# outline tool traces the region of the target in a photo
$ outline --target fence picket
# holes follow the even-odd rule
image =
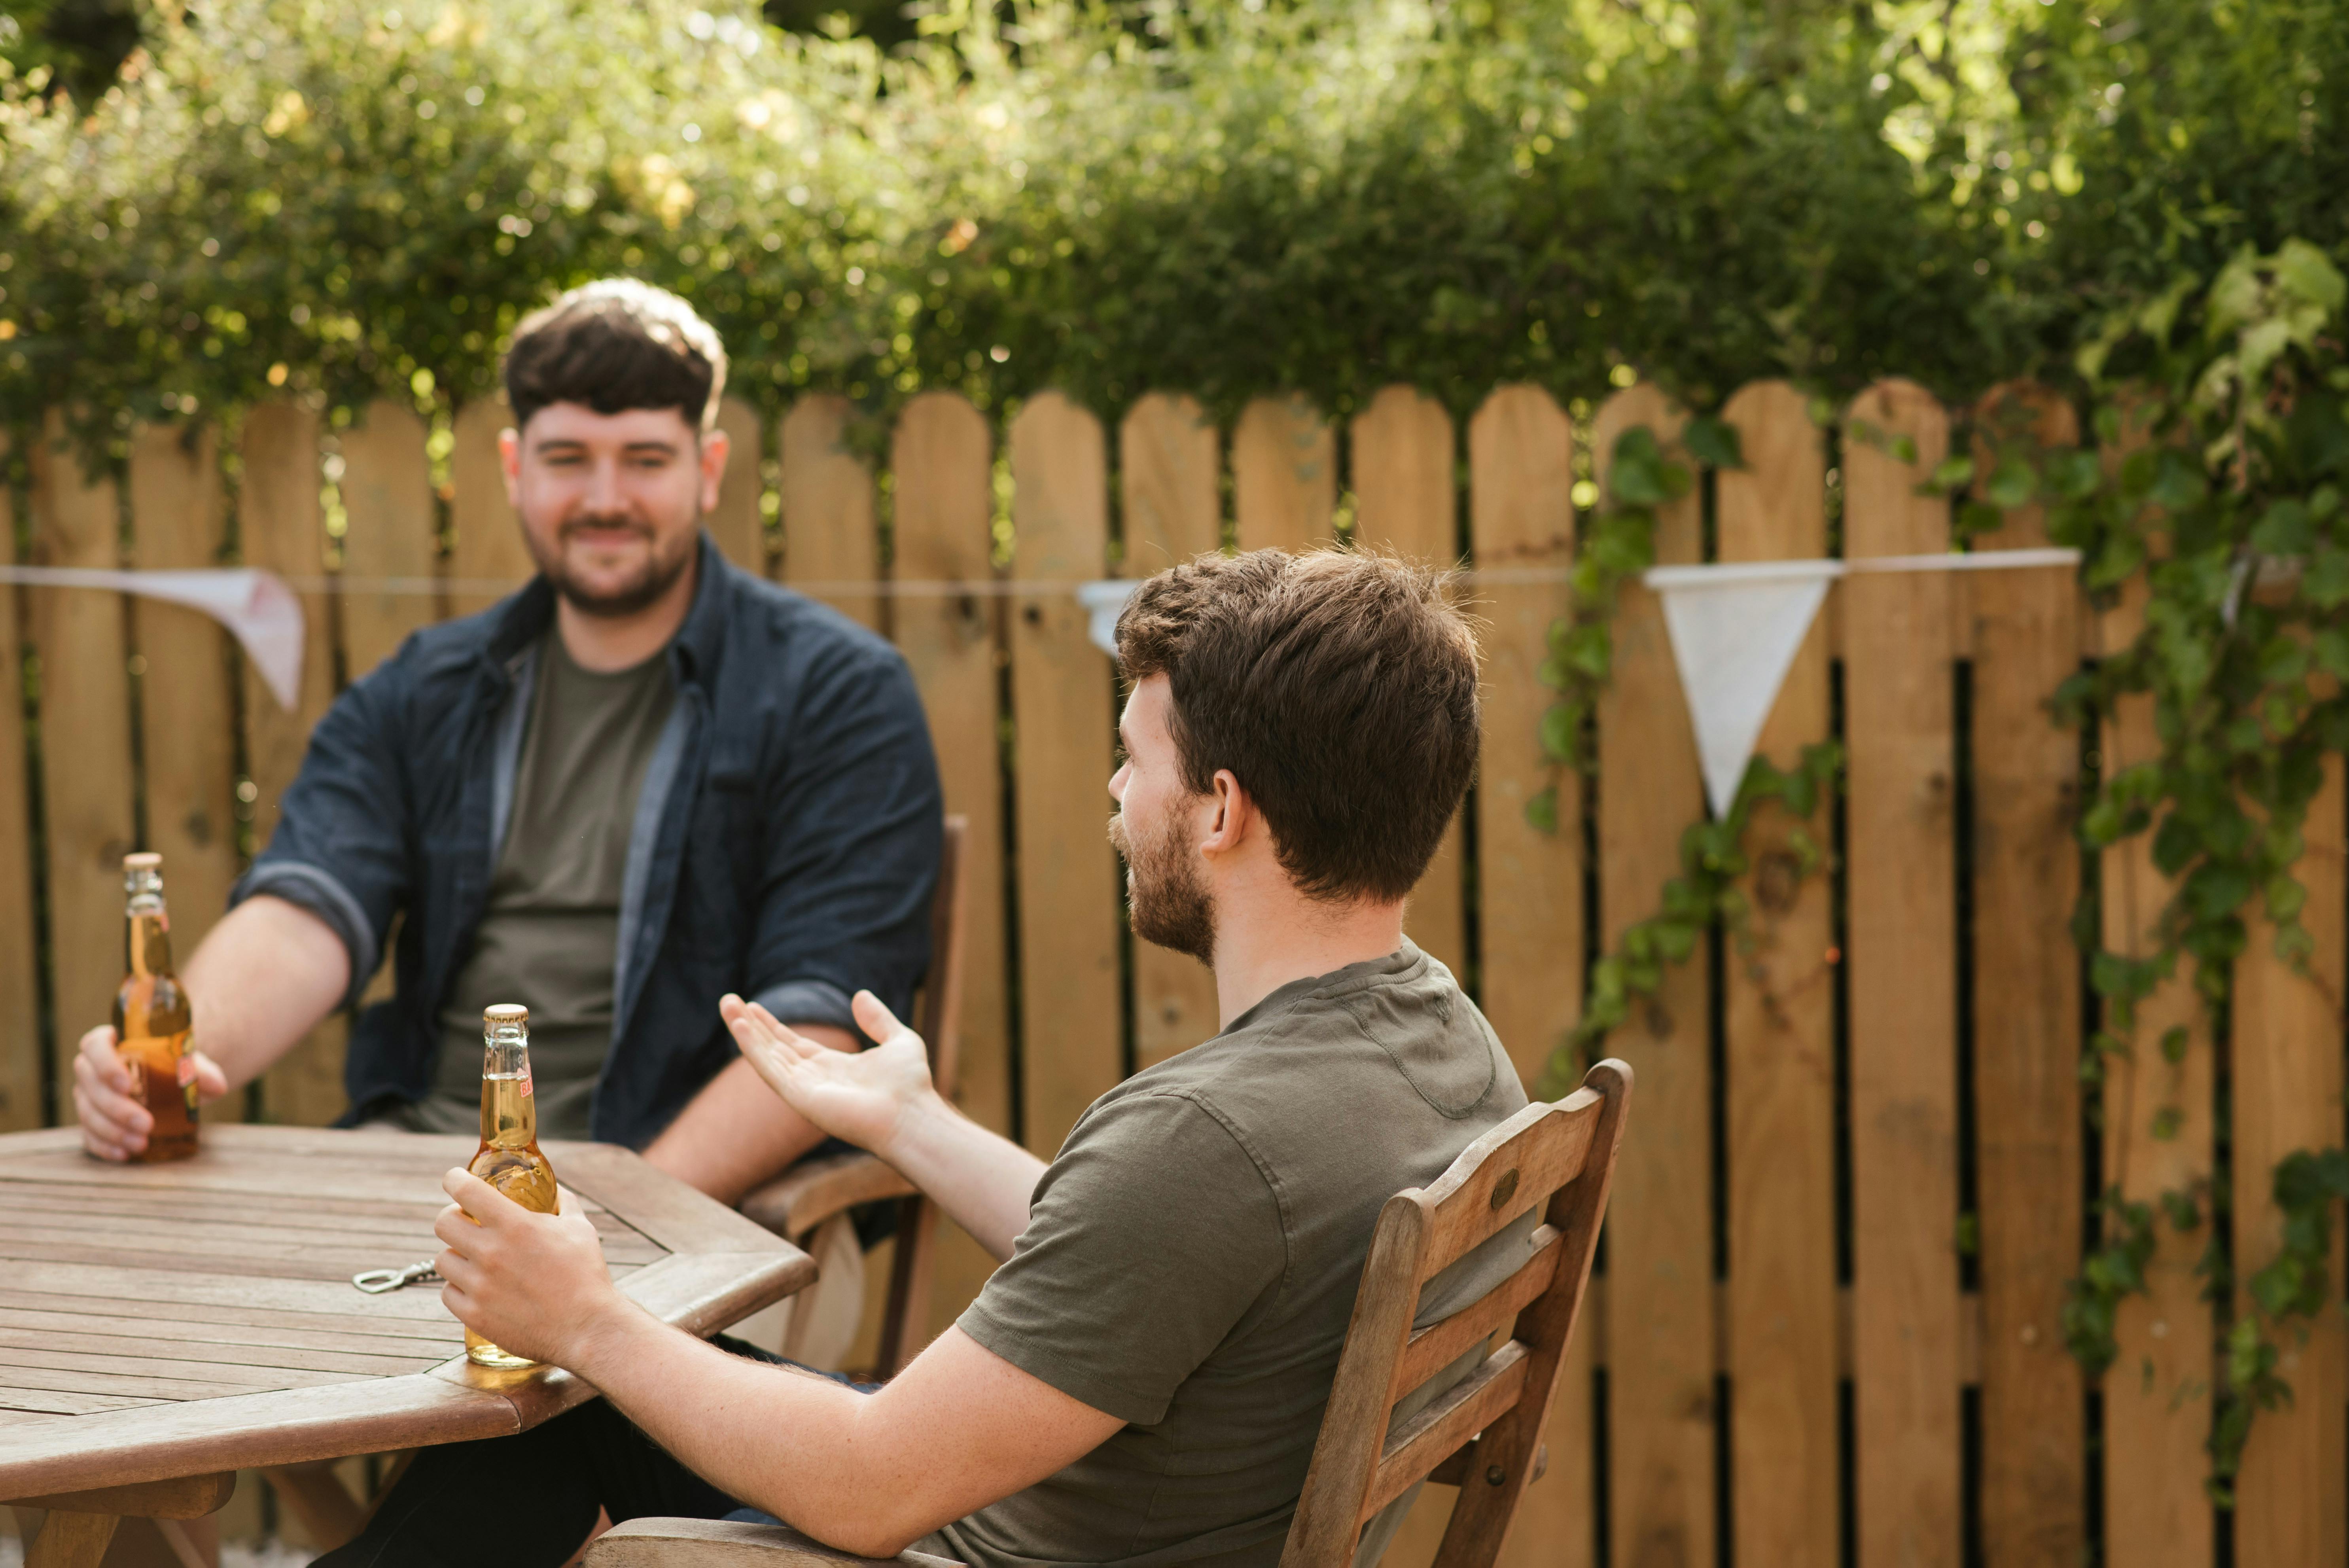
[[[1843,585],[1848,784],[1850,1075],[1857,1526],[1860,1562],[1927,1565],[1960,1563],[1961,1469],[1957,1130],[1956,775],[1951,584],[1947,573],[1855,576]],[[1918,491],[1948,453],[1949,416],[1924,389],[1897,379],[1871,386],[1847,410],[1845,535],[1848,557],[1933,553],[1949,547],[1949,502]],[[1916,449],[1906,461],[1886,443],[1906,438]]]
[[[1607,1229],[1606,1286],[1609,1501],[1613,1560],[1668,1568],[1695,1568],[1714,1562],[1714,1329],[1711,1243],[1710,982],[1702,955],[1665,970],[1657,993],[1606,1038],[1604,1053],[1630,1061],[1639,1077],[1640,1136],[1624,1142],[1614,1174]],[[1657,912],[1665,883],[1679,873],[1681,835],[1705,812],[1694,746],[1659,601],[1636,582],[1623,587],[1614,624],[1614,675],[1599,702],[1599,898],[1604,950],[1616,951],[1626,929]],[[1644,424],[1667,446],[1676,441],[1685,416],[1650,384],[1609,397],[1594,420],[1592,439],[1602,492],[1619,437]],[[1658,509],[1656,559],[1668,565],[1702,558],[1701,506],[1694,494]]]
[[[1794,834],[1826,844],[1826,812],[1799,822],[1774,807],[1758,810],[1747,843],[1757,873],[1745,883],[1754,951],[1729,939],[1724,1055],[1728,1355],[1734,1548],[1741,1563],[1829,1563],[1837,1552],[1838,1455],[1833,1007],[1833,974],[1820,958],[1834,940],[1828,872],[1795,875]],[[1723,411],[1739,431],[1744,468],[1720,472],[1715,482],[1722,558],[1815,557],[1825,554],[1825,441],[1801,395],[1782,380],[1742,388]],[[1828,734],[1828,668],[1820,628],[1813,629],[1761,737],[1761,753],[1783,768]]]
[[[290,402],[259,404],[247,414],[243,437],[243,483],[239,513],[241,548],[243,563],[293,577],[315,577],[322,570],[324,534],[320,507],[319,426],[316,414]],[[265,847],[277,822],[281,797],[297,775],[311,730],[333,699],[333,657],[325,595],[307,591],[299,596],[306,626],[296,710],[285,711],[247,662],[243,691],[248,764],[256,791],[254,819],[255,851]],[[271,1121],[323,1126],[338,1116],[346,1104],[341,1073],[347,1027],[338,1016],[324,1022],[264,1075],[264,1105]]]
[[[2275,950],[2275,928],[2262,918],[2251,919],[2249,945],[2236,964],[2230,1060],[2235,1209],[2234,1264],[2239,1284],[2274,1260],[2282,1242],[2284,1217],[2272,1199],[2272,1170],[2291,1152],[2337,1147],[2344,1142],[2342,1023],[2349,884],[2343,759],[2326,756],[2323,784],[2307,810],[2303,855],[2293,872],[2308,892],[2302,920],[2313,944],[2304,976]],[[2326,1272],[2325,1308],[2280,1334],[2278,1373],[2293,1389],[2288,1404],[2258,1413],[2244,1448],[2235,1516],[2237,1561],[2339,1568],[2349,1560],[2349,1515],[2342,1482],[2349,1469],[2349,1336],[2337,1303],[2343,1286],[2343,1247],[2335,1231]],[[2237,1314],[2251,1311],[2248,1291],[2238,1291]]]
[[[140,694],[148,847],[160,853],[173,920],[174,957],[182,964],[222,913],[237,871],[233,644],[218,623],[192,609],[147,599],[135,605],[137,641],[143,664]],[[133,433],[128,468],[135,558],[141,569],[187,569],[217,566],[225,533],[225,505],[212,429],[142,424]],[[211,1120],[234,1120],[242,1107],[233,1095],[205,1109]]]
[[[770,569],[764,519],[761,513],[764,424],[759,410],[742,400],[730,396],[721,400],[717,427],[730,437],[730,453],[716,506],[705,516],[704,524],[717,541],[723,554],[734,564],[755,576],[768,576]]]
[[[833,394],[803,397],[787,411],[781,424],[781,510],[784,544],[781,566],[782,580],[798,587],[810,583],[871,582],[881,577],[879,535],[875,521],[874,480],[869,465],[849,447],[845,438],[854,405]],[[879,595],[826,590],[817,597],[863,625],[879,631],[888,625]],[[900,605],[895,611],[901,619],[909,609]],[[984,528],[979,536],[983,562]]]
[[[43,1067],[40,1056],[30,808],[27,793],[23,696],[26,642],[19,620],[20,592],[13,587],[0,593],[0,1131],[35,1127],[43,1124]],[[5,541],[5,558],[14,563],[16,545],[15,497],[11,486],[0,483],[0,541]],[[0,461],[9,456],[10,441],[0,433]]]
[[[1121,426],[1119,448],[1124,546],[1123,576],[1139,578],[1217,548],[1221,524],[1218,432],[1192,398],[1154,392],[1138,400]],[[1194,960],[1136,938],[1133,949],[1137,1067],[1150,1065],[1216,1033],[1220,1023],[1213,973]]]
[[[1357,502],[1356,541],[1368,545],[1385,545],[1426,564],[1448,567],[1459,560],[1454,427],[1441,404],[1407,386],[1383,389],[1351,425],[1351,484]],[[1455,815],[1411,898],[1406,924],[1412,940],[1465,981],[1471,978],[1464,929],[1463,824]]]
[[[2105,1561],[2135,1568],[2206,1568],[2212,1559],[2214,1520],[2203,1486],[2214,1375],[2212,1314],[2197,1271],[2209,1232],[2180,1234],[2158,1219],[2144,1292],[2122,1298],[2116,1323],[2116,1358],[2103,1380]],[[2102,1148],[2106,1183],[2126,1202],[2156,1205],[2165,1191],[2204,1192],[2214,1169],[2214,1047],[2187,961],[2137,1007],[2133,1052],[2103,1055]],[[2117,954],[2143,958],[2158,946],[2153,931],[2174,889],[2154,864],[2150,832],[2126,838],[2102,854],[2099,901],[2104,945]],[[2132,695],[2116,702],[2113,722],[2097,737],[2104,777],[2161,754],[2150,695]],[[2097,637],[2107,654],[2125,649],[2142,626],[2147,589],[2141,575],[2124,585],[2118,603],[2103,615]],[[2171,1063],[2157,1044],[2172,1027],[2187,1031],[2183,1059]],[[2155,1117],[2165,1106],[2180,1113],[2172,1137],[2153,1137]],[[2133,421],[2109,456],[2116,462],[2144,439]]]
[[[957,1103],[976,1122],[1007,1135],[1014,1130],[1005,927],[1004,799],[999,734],[998,664],[1000,633],[996,599],[975,596],[909,598],[895,607],[895,636],[922,692],[948,809],[969,819],[961,873],[967,938]],[[894,431],[895,563],[899,572],[915,579],[987,584],[993,575],[990,556],[992,440],[988,425],[968,402],[952,392],[927,392],[911,400]],[[994,1262],[963,1231],[943,1223],[933,1278],[931,1326],[949,1324],[978,1292]],[[785,473],[789,484],[792,432],[787,421]]]
[[[474,588],[450,593],[451,614],[460,618],[487,608],[528,579],[535,569],[516,515],[507,498],[499,448],[500,433],[512,423],[511,411],[502,396],[476,400],[458,410],[453,424],[454,445],[450,458],[450,520],[453,535],[449,575],[460,582],[512,585],[491,591]]]
[[[1113,720],[1111,661],[1090,639],[1086,614],[1070,592],[1021,595],[1012,602],[1010,651],[1019,784],[1016,801],[1019,864],[1024,1134],[1027,1146],[1049,1158],[1082,1110],[1123,1076],[1116,866],[1104,832]],[[1009,431],[1018,578],[1073,584],[1097,578],[1105,571],[1107,476],[1103,437],[1098,420],[1054,391],[1030,400]]]
[[[1334,432],[1319,410],[1299,394],[1282,398],[1258,398],[1246,406],[1234,434],[1232,458],[1237,544],[1243,552],[1270,547],[1302,549],[1330,540],[1337,497],[1337,465]]]
[[[34,594],[32,620],[40,659],[41,763],[47,836],[48,892],[59,1115],[70,1115],[71,1056],[86,1030],[105,1023],[124,967],[121,857],[135,846],[130,711],[124,599],[113,592],[49,588]],[[36,564],[110,570],[120,565],[118,488],[109,476],[88,474],[58,415],[52,412],[33,454],[33,545]]]
[[[2046,699],[2078,667],[2080,596],[2073,572],[2061,567],[1975,573],[1960,591],[1971,593],[1974,1069],[1982,1307],[1982,1537],[1988,1563],[2076,1563],[2087,1552],[2085,1407],[2079,1367],[2067,1352],[2060,1321],[2066,1283],[2080,1269],[2082,1165],[2079,954],[2067,926],[2079,889],[2077,735],[2053,723]],[[1989,456],[1979,431],[2019,421],[2049,445],[2077,441],[2070,406],[2036,387],[2015,387],[1978,409],[1976,456]],[[2039,547],[2048,543],[2041,508],[2008,512],[2003,527],[1975,541],[1978,551]]]
[[[436,619],[435,597],[411,591],[388,592],[379,579],[430,579],[437,573],[439,545],[424,423],[409,407],[388,400],[370,404],[360,421],[339,437],[344,467],[340,486],[347,521],[343,545],[343,575],[347,579],[378,580],[378,586],[343,589],[340,604],[347,677],[356,681],[393,653],[409,634]]]
[[[1540,716],[1555,699],[1535,675],[1548,652],[1548,626],[1570,608],[1567,586],[1562,583],[1487,584],[1476,590],[1477,611],[1485,618],[1484,738],[1477,792],[1482,1005],[1532,1093],[1580,1015],[1583,989],[1583,845],[1580,777],[1549,762],[1537,740]],[[1480,568],[1556,569],[1572,564],[1572,425],[1545,390],[1517,385],[1493,392],[1469,424],[1471,524],[1475,557]],[[1521,1502],[1504,1560],[1514,1568],[1583,1568],[1592,1560],[1589,1334],[1571,1349],[1545,1436],[1551,1464]],[[1555,826],[1547,831],[1527,819],[1527,806],[1544,789],[1555,789]],[[1570,1083],[1579,1074],[1577,1063],[1562,1075]]]

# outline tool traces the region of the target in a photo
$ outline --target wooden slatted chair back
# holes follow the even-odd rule
[[[968,834],[968,818],[961,815],[947,815],[944,822],[931,923],[931,965],[916,1010],[915,1027],[928,1047],[934,1082],[942,1096],[951,1100],[957,1085],[961,1006],[964,981],[967,918],[961,887],[965,847]]]
[[[948,815],[943,825],[938,876],[933,900],[931,965],[916,1010],[916,1025],[928,1050],[934,1085],[949,1102],[957,1092],[967,925],[962,875],[969,821],[962,815]],[[895,1246],[875,1366],[885,1377],[902,1371],[926,1341],[927,1313],[936,1247],[937,1205],[916,1191],[899,1199]]]
[[[1539,1468],[1541,1437],[1584,1294],[1631,1088],[1631,1068],[1612,1058],[1592,1067],[1578,1090],[1560,1102],[1533,1104],[1476,1139],[1432,1186],[1402,1191],[1382,1208],[1305,1488],[1281,1558],[1281,1568],[1349,1568],[1366,1521],[1414,1485],[1432,1477],[1461,1488],[1434,1568],[1490,1568],[1517,1504]],[[1476,1301],[1433,1323],[1414,1328],[1423,1288],[1444,1270],[1537,1208],[1543,1213],[1524,1264]],[[1473,1372],[1398,1423],[1396,1405],[1467,1352],[1506,1330],[1507,1337]]]

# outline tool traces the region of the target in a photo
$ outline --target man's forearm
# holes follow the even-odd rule
[[[826,1135],[767,1088],[748,1063],[737,1059],[711,1079],[644,1152],[648,1163],[730,1207],[814,1147]],[[837,1051],[854,1051],[858,1045],[848,1031],[829,1025],[795,1024],[797,1033]]]
[[[602,1393],[660,1447],[727,1495],[772,1513],[821,1542],[870,1557],[890,1557],[928,1532],[1060,1469],[1111,1436],[1123,1424],[1031,1378],[952,1328],[903,1375],[870,1397],[810,1372],[736,1357],[659,1323],[632,1304],[617,1303],[559,1360]]]
[[[1000,1262],[1009,1259],[1019,1236],[1027,1227],[1032,1194],[1047,1166],[1030,1151],[976,1123],[933,1093],[900,1122],[898,1134],[886,1149],[876,1151]]]
[[[350,957],[342,941],[324,921],[295,903],[260,893],[245,900],[216,924],[181,969],[194,1014],[191,1044],[221,1064],[232,1090],[257,1077],[334,1010],[350,990]]]

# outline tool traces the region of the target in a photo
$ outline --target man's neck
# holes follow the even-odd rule
[[[555,622],[566,653],[580,669],[602,674],[634,668],[657,654],[673,639],[690,608],[697,582],[698,558],[691,560],[661,597],[642,609],[626,616],[605,617],[585,613],[558,594]]]
[[[1402,902],[1331,905],[1295,897],[1289,899],[1218,903],[1214,966],[1221,1029],[1280,986],[1389,955],[1402,947],[1403,907]]]

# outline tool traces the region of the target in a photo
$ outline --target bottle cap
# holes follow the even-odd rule
[[[154,852],[141,852],[126,855],[121,864],[126,871],[140,869],[156,869],[160,867],[162,856]]]
[[[484,1010],[483,1018],[485,1024],[527,1023],[529,1010],[522,1004],[509,1003],[491,1004]]]

